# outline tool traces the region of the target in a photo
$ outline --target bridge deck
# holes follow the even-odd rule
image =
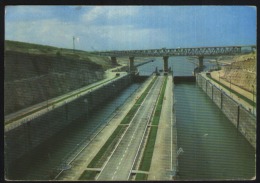
[[[241,53],[241,46],[226,46],[224,47],[205,47],[189,48],[185,48],[165,49],[167,48],[159,49],[139,50],[135,50],[115,51],[108,51],[94,52],[97,54],[101,56],[109,56],[118,57],[122,56],[137,57],[150,57],[173,56],[208,56],[227,55],[231,55]]]

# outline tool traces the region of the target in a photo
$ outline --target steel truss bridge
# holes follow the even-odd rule
[[[255,48],[255,46],[227,46],[223,47],[202,47],[186,48],[182,48],[168,49],[164,48],[160,49],[137,50],[133,50],[113,51],[106,51],[94,52],[97,54],[101,56],[120,57],[126,56],[133,57],[149,57],[174,56],[209,56],[228,55],[232,55],[241,53],[241,48],[244,47],[248,47]]]
[[[134,71],[134,58],[137,57],[163,57],[164,67],[164,71],[167,72],[168,70],[168,58],[172,56],[194,56],[198,57],[199,61],[199,68],[203,68],[203,60],[205,56],[212,56],[229,55],[233,55],[242,53],[242,48],[250,48],[252,52],[256,48],[255,44],[250,46],[233,46],[211,47],[202,47],[186,48],[182,48],[168,49],[164,48],[160,49],[136,50],[132,50],[112,51],[106,51],[94,52],[94,54],[101,56],[110,56],[111,58],[112,63],[117,63],[117,57],[129,57],[129,65],[130,71]]]

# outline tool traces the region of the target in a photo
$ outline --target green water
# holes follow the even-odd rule
[[[255,176],[255,150],[237,130],[219,109],[195,83],[191,84],[185,83],[176,85],[175,84],[174,93],[176,102],[175,107],[176,111],[177,127],[178,147],[182,147],[184,152],[178,157],[179,170],[179,174],[178,178],[181,180],[211,180],[250,179]]]

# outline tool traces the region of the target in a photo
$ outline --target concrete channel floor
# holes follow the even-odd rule
[[[121,122],[124,117],[144,91],[151,81],[152,81],[153,77],[151,77],[134,93],[128,99],[123,106],[122,106],[115,112],[115,116],[95,137],[86,148],[82,149],[82,152],[76,157],[75,157],[74,161],[70,163],[71,167],[70,169],[63,171],[57,179],[58,180],[64,180],[68,181],[73,180],[78,180],[82,173],[86,170],[88,165],[108,139],[117,127]]]
[[[168,76],[167,80],[168,79],[165,92],[164,97],[160,119],[158,126],[158,129],[155,144],[151,165],[148,177],[148,180],[171,180],[174,174],[176,169],[176,164],[177,138],[177,131],[175,123],[176,123],[175,119],[176,119],[173,113],[173,87],[172,76]]]
[[[175,118],[172,113],[172,107],[173,101],[172,94],[173,90],[172,89],[173,85],[171,76],[169,76],[166,88],[160,121],[158,128],[156,142],[153,156],[151,166],[149,173],[148,180],[172,180],[173,173],[176,169],[176,164],[177,138],[177,134],[175,122]],[[109,137],[120,123],[121,121],[134,104],[136,100],[142,93],[151,81],[152,79],[151,77],[138,91],[131,96],[128,100],[119,110],[115,116],[107,125],[93,140],[70,165],[71,165],[71,168],[65,171],[59,176],[58,180],[77,180],[84,171],[85,170],[93,170],[86,167],[89,166],[88,165]],[[113,164],[122,164],[123,166],[117,169],[111,168],[112,165],[107,164],[107,173],[100,174],[97,178],[100,180],[128,180],[122,177],[123,173],[117,170],[124,169],[127,163],[129,164],[129,158],[126,158],[126,162],[123,162],[123,156],[118,159],[119,155],[115,153],[115,159],[109,162]],[[126,141],[130,142],[130,137],[126,136],[125,143],[122,143],[123,146],[127,145]],[[129,170],[122,170],[128,173],[130,173]],[[120,153],[122,148],[118,148]],[[132,134],[132,131],[129,131],[129,134]],[[117,172],[113,174],[110,171]],[[136,152],[132,153],[136,155]],[[132,164],[130,163],[130,169]],[[102,170],[101,168],[96,170]],[[124,152],[126,149],[123,148]],[[138,127],[134,128],[137,129]],[[129,157],[129,151],[128,154]]]
[[[151,89],[148,93],[146,97],[133,118],[129,124],[128,128],[126,132],[122,137],[118,145],[112,155],[106,163],[101,172],[97,177],[97,180],[128,180],[130,176],[133,165],[136,159],[137,154],[140,148],[140,145],[143,139],[146,128],[152,115],[153,110],[156,106],[156,101],[159,96],[160,92],[163,82],[164,77],[158,77]]]

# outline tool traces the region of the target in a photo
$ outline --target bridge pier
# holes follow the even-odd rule
[[[111,60],[112,64],[117,65],[118,63],[117,62],[117,58],[115,56],[111,56]]]
[[[164,72],[168,72],[168,60],[169,56],[163,56],[164,64]]]
[[[203,68],[203,62],[204,56],[200,56],[198,57],[199,61],[199,67],[200,69]]]
[[[130,72],[134,71],[134,57],[129,57],[129,70]]]

